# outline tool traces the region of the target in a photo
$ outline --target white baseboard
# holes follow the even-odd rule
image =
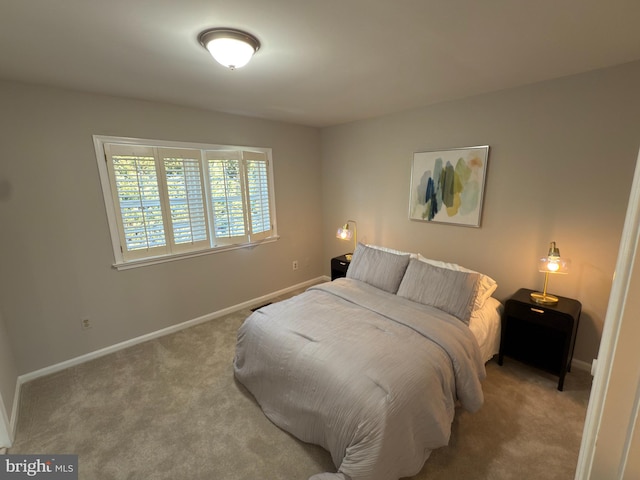
[[[9,423],[10,432],[9,432],[11,443],[12,443],[16,436],[18,423],[18,419],[19,405],[21,386],[23,382],[21,382],[20,377],[17,378],[12,408],[11,415]]]
[[[244,302],[218,311],[159,330],[112,345],[108,347],[61,362],[20,376],[19,380],[21,384],[66,369],[129,347],[185,329],[213,319],[218,318],[243,309],[261,305],[279,296],[289,293],[298,289],[307,287],[328,279],[323,276]]]
[[[580,370],[584,371],[591,372],[591,364],[582,360],[572,359],[571,363],[571,367]]]
[[[289,293],[298,289],[305,288],[318,283],[331,280],[326,276],[321,276],[251,300],[193,319],[109,346],[32,372],[20,375],[17,380],[15,396],[9,425],[11,430],[10,437],[15,438],[19,412],[18,410],[21,386],[25,383],[63,370],[147,341],[174,333],[181,330],[227,315],[243,309],[261,305],[275,298]]]
[[[4,404],[0,397],[0,451],[11,446],[13,439],[11,432],[10,422]]]

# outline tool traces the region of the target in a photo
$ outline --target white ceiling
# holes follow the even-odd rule
[[[640,0],[66,0],[0,0],[0,78],[171,103],[316,126],[337,124],[624,63],[640,59]],[[198,33],[210,27],[236,27],[257,35],[263,46],[247,66],[232,72],[217,64],[197,41]]]

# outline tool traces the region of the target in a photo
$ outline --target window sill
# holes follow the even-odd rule
[[[128,261],[120,263],[113,264],[112,267],[118,270],[125,270],[153,265],[195,257],[223,252],[233,250],[245,248],[252,248],[264,244],[275,242],[281,237],[273,236],[256,242],[240,244],[220,246],[204,250],[155,257]]]

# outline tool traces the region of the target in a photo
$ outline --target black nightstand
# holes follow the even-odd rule
[[[498,364],[502,366],[504,356],[506,355],[559,376],[558,390],[562,391],[566,373],[570,371],[581,310],[581,303],[573,299],[558,296],[559,302],[555,305],[541,305],[534,302],[530,299],[530,294],[534,290],[520,289],[510,298],[506,301],[502,321],[501,337]]]
[[[347,259],[346,255],[340,255],[342,256],[335,257],[331,259],[331,279],[332,281],[338,278],[345,277],[348,268],[351,261]]]

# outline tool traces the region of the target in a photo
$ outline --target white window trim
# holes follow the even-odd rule
[[[93,135],[93,139],[99,173],[115,261],[112,266],[119,270],[124,270],[184,259],[226,251],[244,248],[252,248],[258,245],[274,242],[278,240],[275,206],[275,194],[273,174],[272,152],[271,148],[182,142],[124,137]],[[258,151],[266,154],[270,170],[268,178],[269,185],[273,235],[264,239],[237,244],[221,245],[200,250],[187,252],[174,253],[153,257],[125,260],[121,249],[120,236],[118,228],[118,214],[116,210],[109,175],[104,144],[115,143],[137,145],[150,145],[162,147],[208,150],[227,150],[234,149],[241,150]]]

